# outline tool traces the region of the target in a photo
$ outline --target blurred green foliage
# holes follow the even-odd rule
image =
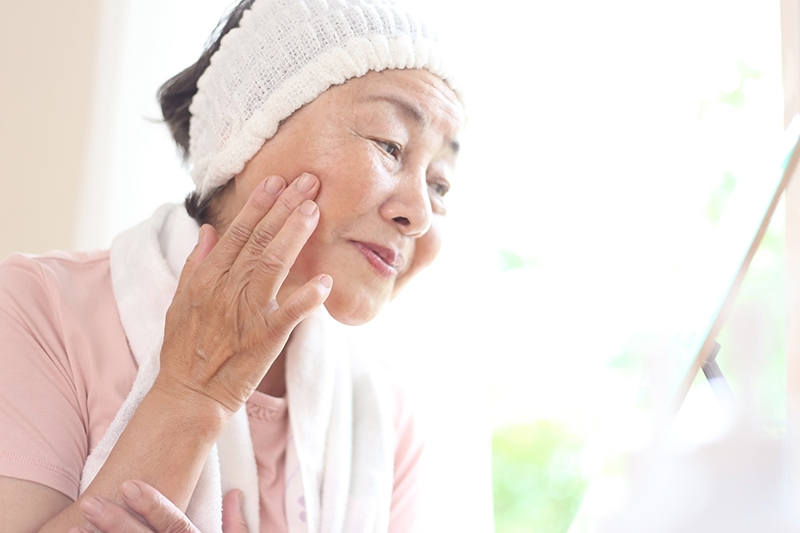
[[[698,119],[701,119],[705,111],[706,107],[721,104],[731,106],[736,109],[744,108],[748,103],[746,96],[745,88],[749,81],[756,81],[762,78],[763,74],[759,71],[751,67],[742,60],[737,65],[737,70],[738,82],[737,87],[730,91],[721,91],[712,97],[704,100],[701,105]]]
[[[719,96],[719,102],[723,104],[727,104],[737,108],[741,108],[747,103],[744,90],[745,84],[751,80],[757,80],[762,77],[762,73],[747,65],[744,61],[740,61],[737,67],[739,81],[738,85],[733,91],[727,92],[721,92]]]
[[[543,262],[542,258],[537,256],[528,257],[524,257],[516,253],[509,250],[502,249],[498,251],[498,257],[500,264],[500,271],[503,272],[520,269],[542,266]]]
[[[583,476],[581,466],[581,454],[585,443],[563,426],[551,421],[540,421],[529,425],[515,425],[495,430],[492,439],[492,459],[495,525],[497,533],[563,533],[567,531],[578,509],[589,481]]]

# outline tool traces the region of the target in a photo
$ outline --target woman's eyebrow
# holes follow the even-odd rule
[[[421,109],[412,103],[398,97],[391,95],[370,95],[365,98],[365,101],[372,102],[386,102],[393,105],[405,115],[419,125],[424,127],[429,125],[429,121]]]
[[[399,111],[421,127],[428,127],[430,123],[425,114],[418,106],[401,98],[391,95],[369,95],[364,100],[370,102],[386,102],[391,104],[396,107]],[[451,138],[449,141],[449,146],[452,152],[456,155],[460,152],[460,142]]]

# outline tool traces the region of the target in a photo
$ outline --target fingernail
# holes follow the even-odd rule
[[[199,230],[197,243],[199,244],[202,242],[204,233],[204,226],[201,226]]]
[[[324,274],[320,276],[318,280],[321,285],[328,289],[330,289],[332,286],[333,281],[331,276],[327,275],[328,274]]]
[[[284,184],[283,179],[277,176],[272,176],[266,181],[265,186],[265,191],[271,195],[275,195],[279,193],[282,189]]]
[[[314,214],[317,208],[316,204],[310,200],[306,200],[301,204],[300,209],[301,212],[306,215],[309,216]]]
[[[311,190],[316,182],[316,178],[310,174],[303,174],[299,179],[297,183],[297,187],[298,191],[303,192],[307,192]]]
[[[140,487],[135,482],[131,481],[126,481],[121,485],[120,489],[122,494],[127,498],[131,500],[134,500],[139,498],[142,492]]]
[[[102,501],[95,497],[91,497],[84,499],[81,503],[81,510],[87,515],[95,517],[101,515],[103,511],[103,505]]]

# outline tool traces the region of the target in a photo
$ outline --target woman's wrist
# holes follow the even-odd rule
[[[215,441],[234,413],[211,397],[193,390],[186,386],[158,376],[150,390],[142,401],[142,405],[152,402],[158,409],[168,415],[183,430],[210,437]]]

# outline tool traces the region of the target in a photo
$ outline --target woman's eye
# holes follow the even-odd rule
[[[400,146],[395,143],[387,141],[376,140],[375,142],[384,150],[387,154],[396,159],[399,157],[401,150]]]
[[[433,182],[428,185],[439,197],[443,197],[449,192],[450,188],[448,184],[440,182]]]

